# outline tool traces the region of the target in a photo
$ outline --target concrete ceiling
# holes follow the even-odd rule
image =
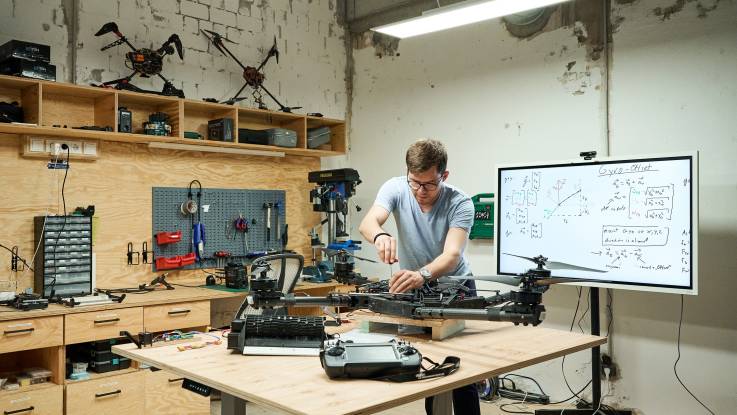
[[[354,33],[361,33],[373,27],[410,18],[419,16],[425,11],[438,7],[438,0],[373,0],[369,1],[363,0],[345,0],[346,20],[349,30]],[[445,6],[460,2],[461,0],[439,0],[440,6]]]

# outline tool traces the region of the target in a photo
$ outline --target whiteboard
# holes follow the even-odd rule
[[[552,270],[552,276],[596,279],[596,282],[582,285],[689,294],[697,294],[697,262],[698,207],[697,152],[676,155],[527,165],[501,166],[497,168],[497,214],[495,230],[497,273],[504,275],[521,273],[535,266],[532,262],[506,254],[530,257],[542,255],[551,260],[604,271],[598,272],[575,270]]]

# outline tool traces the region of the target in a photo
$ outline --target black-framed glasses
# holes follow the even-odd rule
[[[427,191],[433,191],[437,189],[440,184],[443,180],[441,174],[437,181],[431,182],[420,182],[407,178],[407,182],[409,186],[412,190],[418,191],[423,188]]]

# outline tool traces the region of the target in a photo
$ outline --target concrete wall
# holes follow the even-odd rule
[[[653,0],[613,1],[612,20],[614,30],[611,60],[607,66],[606,53],[597,59],[580,35],[599,32],[601,25],[563,24],[527,40],[515,39],[496,21],[400,41],[397,50],[369,46],[354,50],[351,151],[346,160],[332,160],[333,165],[345,164],[358,169],[363,179],[356,202],[368,209],[379,186],[389,177],[404,174],[404,150],[414,139],[427,136],[443,139],[449,149],[450,182],[473,194],[495,190],[494,164],[575,158],[584,149],[612,155],[647,154],[697,149],[701,156],[700,296],[686,297],[678,368],[681,378],[715,413],[733,413],[737,405],[737,331],[731,299],[737,290],[735,251],[737,244],[737,177],[731,167],[737,154],[737,122],[733,114],[737,103],[737,1],[682,2]],[[637,408],[644,414],[681,414],[706,412],[680,386],[673,373],[680,306],[680,296],[615,290],[612,351],[622,378],[602,385],[606,403]],[[569,329],[576,303],[577,288],[557,286],[546,294],[547,326]],[[522,372],[537,377],[554,401],[570,396],[561,373],[561,358]],[[579,353],[565,360],[565,374],[574,391],[581,389],[590,378],[590,353]],[[475,274],[493,274],[495,259],[491,242],[472,241],[467,249]],[[361,264],[364,273],[388,276],[389,267]],[[577,6],[599,7],[599,2],[578,2]],[[608,74],[611,82],[609,101],[606,95]],[[589,331],[587,317],[580,321],[584,330]],[[579,317],[587,298],[584,290]],[[363,255],[373,256],[370,246]]]
[[[183,62],[176,54],[165,58],[163,75],[168,78],[190,98],[214,97],[220,100],[229,98],[243,85],[240,68],[210,45],[200,30],[205,29],[219,32],[238,44],[227,44],[245,65],[258,66],[276,37],[281,54],[279,64],[272,60],[266,67],[266,86],[286,106],[304,106],[306,112],[321,112],[329,117],[344,118],[347,101],[345,74],[346,55],[342,28],[338,21],[338,0],[293,1],[285,0],[122,0],[1,0],[0,5],[0,42],[15,38],[47,44],[52,46],[52,61],[57,67],[57,80],[87,84],[116,79],[130,74],[124,65],[126,46],[120,46],[101,52],[99,48],[117,39],[113,33],[95,38],[94,33],[105,23],[114,21],[136,47],[158,48],[173,33],[179,34],[185,49]],[[136,77],[133,81],[137,86],[160,90],[164,82],[157,78],[145,79]],[[265,101],[270,108],[277,108],[266,96]],[[254,106],[249,98],[243,106]]]

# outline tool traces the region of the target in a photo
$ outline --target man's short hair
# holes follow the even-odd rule
[[[433,167],[436,167],[438,173],[442,173],[446,170],[447,164],[447,153],[445,147],[440,141],[432,139],[420,139],[411,145],[406,152],[406,163],[408,171],[414,173],[420,173],[429,170]]]

